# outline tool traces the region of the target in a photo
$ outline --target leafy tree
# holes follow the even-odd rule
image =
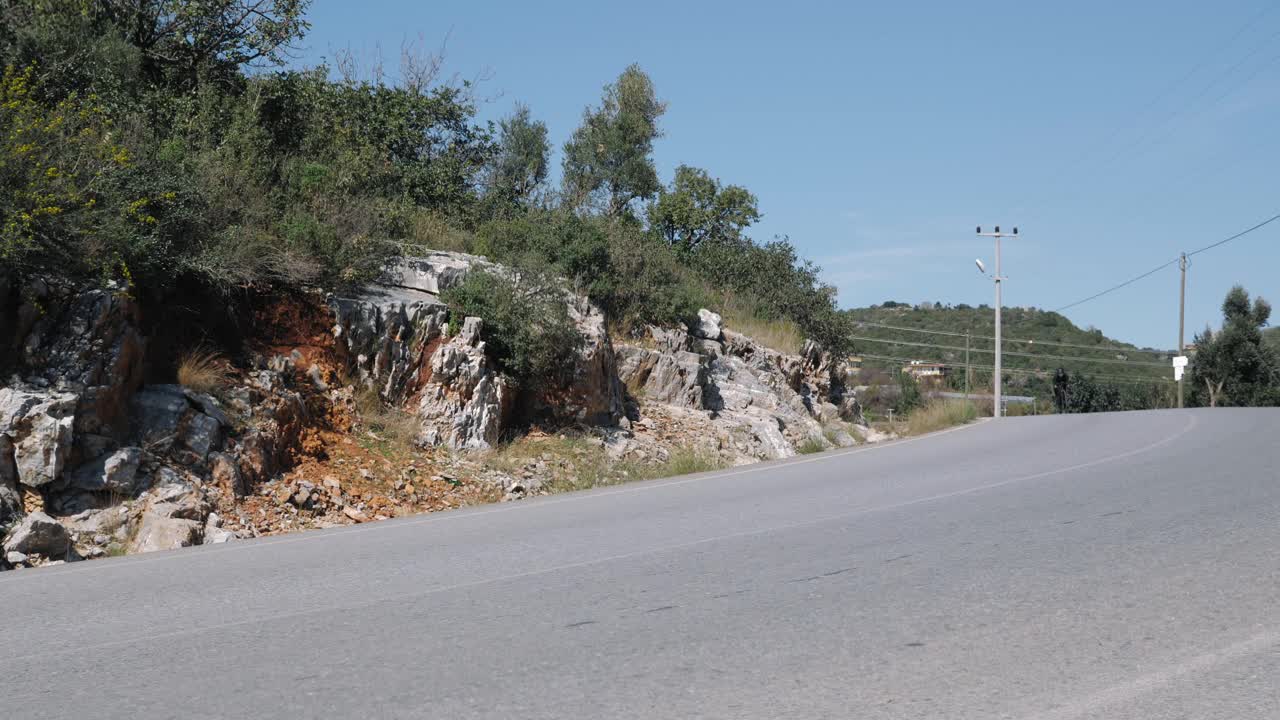
[[[1215,333],[1209,328],[1195,338],[1196,350],[1190,370],[1190,381],[1193,401],[1213,407],[1218,405],[1261,406],[1280,405],[1280,359],[1274,349],[1264,342],[1262,329],[1269,320],[1271,307],[1261,296],[1251,301],[1248,293],[1242,286],[1236,286],[1227,294],[1222,306],[1224,321],[1222,329]]]
[[[9,67],[0,80],[0,148],[0,259],[5,267],[24,272],[48,272],[84,277],[127,263],[133,257],[114,241],[126,235],[150,236],[157,221],[152,211],[169,197],[132,196],[119,187],[119,181],[133,163],[131,152],[116,141],[113,125],[93,97],[81,98],[73,94],[47,107],[37,99],[31,68],[21,72]]]
[[[564,146],[564,187],[566,199],[572,207],[583,207],[594,201],[608,217],[616,218],[630,215],[634,201],[652,197],[660,188],[655,166],[651,156],[654,140],[661,135],[657,122],[667,106],[657,99],[652,80],[634,63],[624,70],[615,83],[605,86],[601,107],[585,109],[582,124]]]
[[[723,186],[704,170],[681,165],[676,170],[674,179],[669,189],[660,193],[657,200],[648,206],[649,226],[675,248],[691,252],[705,241],[736,242],[741,240],[743,230],[760,218],[756,197],[744,188],[736,185]]]
[[[112,89],[139,91],[151,86],[189,90],[208,80],[226,85],[237,83],[241,68],[248,65],[275,66],[283,62],[294,43],[310,28],[304,17],[310,0],[13,0],[0,0],[0,60],[21,67],[38,62],[45,87],[65,93],[90,88],[104,96]]]
[[[519,105],[511,115],[500,121],[497,148],[489,169],[488,193],[499,202],[520,207],[529,207],[534,194],[547,178],[550,147],[545,123],[533,120],[527,106]]]
[[[923,404],[923,398],[918,380],[910,373],[898,370],[898,383],[900,390],[898,397],[894,404],[894,410],[900,414],[904,414]]]

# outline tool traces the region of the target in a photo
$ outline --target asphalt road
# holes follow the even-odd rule
[[[1280,410],[1205,410],[1005,419],[908,441],[705,475],[326,531],[0,575],[0,716],[7,718],[732,718],[1280,718]]]

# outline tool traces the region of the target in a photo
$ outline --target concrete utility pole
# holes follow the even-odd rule
[[[993,233],[983,233],[981,226],[977,226],[977,235],[985,237],[991,237],[995,239],[995,273],[993,277],[995,285],[995,338],[993,388],[994,402],[993,417],[1002,417],[1002,321],[1001,317],[1002,307],[1002,282],[1005,278],[1001,275],[1001,239],[1005,237],[1017,237],[1018,229],[1014,227],[1012,233],[1001,233],[999,226],[995,226]],[[979,260],[978,267],[985,272],[985,269]]]
[[[970,376],[971,372],[970,363],[970,332],[966,329],[965,362],[965,398],[966,404],[969,400],[970,390]]]
[[[1179,262],[1181,273],[1179,318],[1178,345],[1178,357],[1184,356],[1185,299],[1186,277],[1188,265],[1188,259],[1186,254],[1182,252]],[[1177,392],[1177,408],[1184,408],[1184,383],[1182,374],[1179,374]]]

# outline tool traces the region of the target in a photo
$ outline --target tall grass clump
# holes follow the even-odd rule
[[[932,402],[913,411],[907,418],[905,431],[906,435],[918,435],[972,422],[978,417],[977,407],[972,403],[962,400],[944,400]]]
[[[178,384],[197,392],[212,394],[226,385],[229,379],[229,367],[225,358],[214,351],[202,348],[197,348],[187,352],[179,358],[176,375]]]

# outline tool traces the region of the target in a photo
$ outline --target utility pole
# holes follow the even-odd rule
[[[970,387],[970,377],[971,373],[970,360],[970,331],[966,329],[965,338],[966,336],[965,355],[965,401],[969,403]]]
[[[1181,274],[1178,343],[1178,357],[1184,356],[1185,299],[1186,277],[1188,265],[1188,259],[1186,253],[1181,253],[1179,263]],[[1177,407],[1181,409],[1184,405],[1184,383],[1182,374],[1179,374],[1177,392]]]
[[[995,239],[995,273],[993,277],[995,285],[995,340],[993,386],[994,403],[993,416],[998,418],[1002,416],[1002,322],[1001,315],[1002,309],[1002,282],[1005,278],[1001,275],[1001,239],[1005,237],[1017,237],[1018,229],[1014,227],[1012,233],[1001,233],[999,226],[995,226],[993,233],[983,233],[980,225],[977,229],[977,235],[985,237],[991,237]],[[979,269],[985,272],[985,268],[979,260]]]

